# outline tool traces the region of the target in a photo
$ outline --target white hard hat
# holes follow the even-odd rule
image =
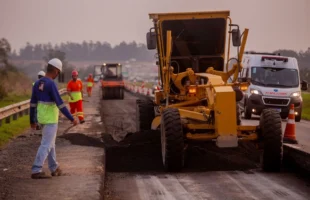
[[[45,76],[45,72],[44,71],[40,71],[38,74],[38,76]]]
[[[52,59],[47,63],[53,66],[61,71],[62,71],[62,64],[61,60],[58,59],[58,58],[54,58]]]

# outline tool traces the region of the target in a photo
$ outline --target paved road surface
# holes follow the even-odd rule
[[[298,141],[299,144],[301,145],[308,146],[306,147],[310,146],[310,121],[302,120],[300,122],[296,122],[296,137]],[[252,118],[254,119],[248,120],[242,120],[245,125],[258,125],[259,123],[259,116],[256,116]],[[284,133],[287,121],[288,120],[282,120],[282,129],[283,133]]]
[[[125,99],[121,101],[103,101],[102,105],[103,115],[109,116],[104,118],[102,122],[110,127],[110,131],[106,131],[106,134],[111,133],[115,139],[124,139],[122,143],[114,142],[106,138],[104,139],[106,143],[110,142],[111,147],[107,151],[107,175],[104,196],[106,200],[163,200],[202,199],[211,200],[234,199],[239,200],[248,199],[279,199],[296,200],[309,199],[310,193],[310,186],[308,181],[296,178],[296,175],[285,170],[281,173],[265,173],[260,170],[255,163],[244,157],[244,152],[236,150],[226,151],[218,153],[211,148],[206,151],[197,151],[187,167],[182,173],[175,173],[169,174],[164,172],[162,168],[160,154],[160,141],[156,138],[155,133],[135,133],[125,138],[121,129],[114,126],[115,130],[113,131],[112,125],[133,123],[135,116],[135,101],[136,97],[129,93],[125,93]],[[305,131],[308,124],[305,122],[298,123],[299,137],[309,138]],[[143,140],[143,136],[153,141],[148,143]],[[134,132],[134,126],[131,124],[127,128]],[[244,122],[254,124],[258,121],[252,120]]]

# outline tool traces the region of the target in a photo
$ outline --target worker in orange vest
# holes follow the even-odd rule
[[[72,80],[69,81],[67,87],[67,89],[69,97],[69,101],[70,111],[72,115],[77,115],[81,124],[85,122],[84,118],[83,107],[83,101],[82,103],[83,97],[83,85],[81,80],[79,79],[78,78],[78,72],[75,70],[73,70],[72,73]]]
[[[91,97],[92,93],[92,88],[94,85],[94,80],[92,76],[92,74],[89,74],[87,81],[87,89],[88,97]]]

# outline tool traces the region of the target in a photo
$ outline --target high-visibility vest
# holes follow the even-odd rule
[[[82,95],[80,91],[72,91],[74,92],[70,92],[72,97],[73,97],[73,101],[69,96],[69,102],[78,102],[76,101],[82,100]]]
[[[82,82],[79,80],[75,81],[77,82],[70,81],[68,84],[67,90],[71,93],[71,95],[73,98],[73,100],[69,97],[68,101],[71,102],[76,102],[80,100],[82,100],[82,95],[81,91],[83,86],[82,87]],[[70,88],[73,87],[74,87],[74,89]]]
[[[93,79],[89,78],[87,80],[87,87],[92,87],[93,85]]]
[[[42,124],[53,124],[58,123],[59,115],[59,109],[54,102],[45,102],[39,101],[37,107],[37,118],[39,123]]]

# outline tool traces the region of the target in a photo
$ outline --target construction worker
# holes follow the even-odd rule
[[[38,74],[38,80],[45,76],[46,75],[44,71],[39,71],[41,72],[38,72],[37,76]],[[41,130],[42,127],[41,127],[39,123],[37,123],[36,131],[37,130]],[[42,134],[35,132],[35,134],[40,135]],[[33,82],[33,87],[35,83],[36,82]]]
[[[88,97],[91,97],[92,93],[92,88],[94,85],[94,80],[92,76],[92,74],[89,74],[87,81],[87,89]]]
[[[67,90],[69,97],[69,101],[70,111],[72,115],[77,115],[81,124],[85,122],[84,118],[83,109],[83,85],[81,80],[78,80],[78,72],[75,70],[73,70],[72,73],[72,80],[69,81],[67,85]]]
[[[45,76],[45,72],[44,71],[40,71],[39,73],[38,71],[38,79],[40,79]],[[33,82],[33,86],[35,83],[36,82]]]
[[[34,162],[32,166],[32,171],[31,178],[35,179],[50,178],[41,170],[47,157],[48,161],[48,166],[52,176],[60,176],[62,172],[56,159],[55,143],[57,132],[58,126],[59,110],[72,122],[74,126],[77,125],[77,120],[75,120],[66,107],[60,96],[56,85],[53,80],[57,77],[62,70],[62,63],[59,59],[55,58],[49,61],[48,63],[46,76],[35,82],[32,90],[32,94],[30,102],[30,120],[31,128],[34,129],[37,127],[36,121],[43,126],[42,133],[42,138],[40,146],[38,149]],[[34,113],[37,109],[37,115]]]

